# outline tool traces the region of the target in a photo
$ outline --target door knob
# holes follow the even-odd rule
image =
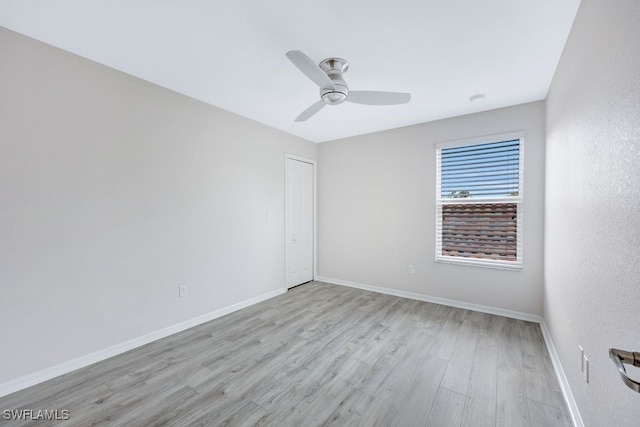
[[[610,357],[616,366],[623,381],[628,387],[637,392],[640,393],[640,383],[630,378],[627,374],[624,365],[625,364],[631,365],[636,367],[640,367],[640,353],[627,351],[614,348],[611,348],[609,352]]]

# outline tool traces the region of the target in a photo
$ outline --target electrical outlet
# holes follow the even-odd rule
[[[188,290],[187,285],[179,285],[179,297],[183,297],[187,296],[188,292]]]
[[[415,267],[412,265],[408,265],[408,266],[407,270],[408,274],[413,275],[415,272]]]

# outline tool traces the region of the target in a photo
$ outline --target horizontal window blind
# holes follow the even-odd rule
[[[521,156],[522,137],[474,144],[455,145],[437,149],[437,214],[436,259],[449,261],[462,260],[461,262],[486,263],[493,266],[502,265],[511,268],[521,268],[521,258],[522,244],[521,238],[522,216],[521,208],[522,196],[521,186],[522,160]]]
[[[441,183],[440,194],[442,198],[491,197],[506,197],[519,194],[519,162],[520,140],[515,140],[467,146],[447,148],[441,150]]]

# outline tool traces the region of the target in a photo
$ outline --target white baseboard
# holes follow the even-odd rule
[[[568,407],[573,423],[575,427],[585,427],[576,403],[553,342],[551,335],[545,322],[541,316],[498,308],[481,305],[436,297],[388,288],[373,286],[326,277],[318,276],[317,281],[371,291],[389,295],[444,305],[459,308],[528,321],[540,324],[541,330],[562,392]]]
[[[263,294],[258,296],[185,321],[115,345],[93,353],[85,355],[49,368],[0,384],[0,397],[4,396],[51,379],[109,358],[149,343],[166,337],[217,318],[285,293],[287,288],[283,288]]]
[[[373,286],[331,278],[323,277],[320,276],[315,279],[318,281],[361,289],[380,293],[395,296],[438,304],[475,311],[502,316],[537,323],[541,323],[541,317],[536,315],[487,306],[436,297],[388,288]]]
[[[584,427],[584,423],[582,419],[576,402],[574,398],[567,378],[563,369],[549,330],[544,319],[541,319],[540,326],[556,375],[564,397],[567,403],[571,418],[575,427]]]

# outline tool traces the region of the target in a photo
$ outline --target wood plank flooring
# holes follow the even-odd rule
[[[0,409],[68,410],[70,419],[36,425],[84,426],[103,425],[147,426],[152,425],[190,426],[219,425],[246,426],[519,426],[571,426],[571,421],[553,370],[538,324],[323,283],[314,282],[293,289],[280,296],[0,399]],[[0,425],[31,425],[33,421],[6,421],[0,411]]]

